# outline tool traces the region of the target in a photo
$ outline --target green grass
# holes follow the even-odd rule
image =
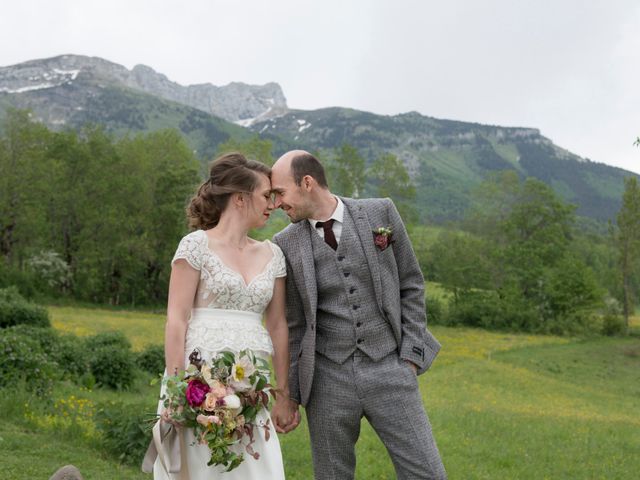
[[[451,328],[435,326],[431,330],[444,347],[429,373],[420,377],[420,388],[449,477],[457,479],[635,479],[640,467],[640,338],[598,338],[587,340],[492,332],[469,328]],[[0,419],[0,454],[12,479],[45,478],[66,463],[74,463],[90,479],[147,479],[136,468],[118,466],[117,461],[101,452],[94,442],[58,435],[44,428],[35,428],[20,417],[17,406],[14,412],[6,408]],[[122,329],[137,347],[162,341],[164,320],[162,315],[67,307],[51,307],[55,328],[86,334],[113,328]],[[361,437],[357,445],[357,479],[394,479],[395,474],[385,449],[367,422],[363,420]],[[312,479],[311,456],[305,421],[295,432],[280,437],[288,480]],[[121,393],[98,390],[78,394],[97,402],[116,399],[138,403],[142,397],[153,411],[156,387],[141,386],[139,381],[133,391]],[[57,389],[56,394],[64,398],[73,393],[72,386]],[[427,289],[433,292],[437,286],[429,285]]]
[[[134,350],[140,350],[149,344],[162,344],[164,340],[164,327],[166,316],[163,314],[121,310],[94,309],[82,307],[58,306],[49,306],[48,308],[51,318],[53,327],[64,333],[70,333],[80,336],[86,336],[107,331],[120,330],[128,337],[132,344]]]
[[[52,431],[39,431],[13,423],[4,419],[0,419],[0,455],[2,455],[2,479],[47,479],[59,468],[68,464],[73,464],[79,469],[85,479],[150,479],[149,475],[144,475],[139,468],[121,465],[95,447],[80,439],[60,439],[59,435]]]

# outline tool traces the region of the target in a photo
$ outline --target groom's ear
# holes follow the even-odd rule
[[[317,185],[316,181],[313,177],[309,175],[305,175],[302,179],[301,183],[301,187],[307,191],[308,192]]]

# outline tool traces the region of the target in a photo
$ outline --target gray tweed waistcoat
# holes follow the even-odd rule
[[[342,363],[358,349],[375,361],[383,358],[398,347],[394,334],[390,325],[381,314],[376,301],[373,283],[364,251],[355,230],[355,226],[346,208],[340,242],[336,251],[329,247],[320,236],[314,233],[311,235],[315,266],[318,296],[317,311],[316,351],[335,362]]]

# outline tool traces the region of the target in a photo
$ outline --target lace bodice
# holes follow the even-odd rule
[[[272,248],[273,256],[260,273],[246,285],[244,278],[239,273],[225,265],[220,258],[208,245],[208,237],[203,230],[197,230],[185,236],[180,242],[171,264],[180,259],[184,259],[195,269],[200,271],[200,279],[194,304],[194,308],[214,308],[252,312],[262,314],[272,298],[275,278],[286,276],[286,269],[284,256],[280,248],[268,240],[264,240]]]

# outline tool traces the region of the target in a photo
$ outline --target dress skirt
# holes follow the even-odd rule
[[[197,443],[192,429],[182,429],[180,441],[182,471],[178,474],[167,473],[159,458],[155,460],[153,471],[155,480],[209,480],[213,479],[234,480],[283,480],[285,477],[279,440],[271,420],[270,439],[266,441],[264,428],[255,428],[255,442],[252,448],[261,455],[258,460],[247,454],[241,445],[234,445],[236,453],[244,453],[244,460],[241,465],[230,472],[226,472],[223,466],[206,466],[211,456],[208,446]],[[190,318],[185,341],[185,368],[189,363],[188,357],[196,347],[200,352],[202,358],[208,362],[220,351],[232,351],[236,353],[245,349],[250,349],[258,356],[268,358],[272,351],[271,339],[263,326],[261,315],[253,312],[208,308],[193,308]],[[257,414],[256,421],[259,426],[270,419],[269,411],[263,409]],[[158,414],[162,409],[162,402],[158,403]]]

